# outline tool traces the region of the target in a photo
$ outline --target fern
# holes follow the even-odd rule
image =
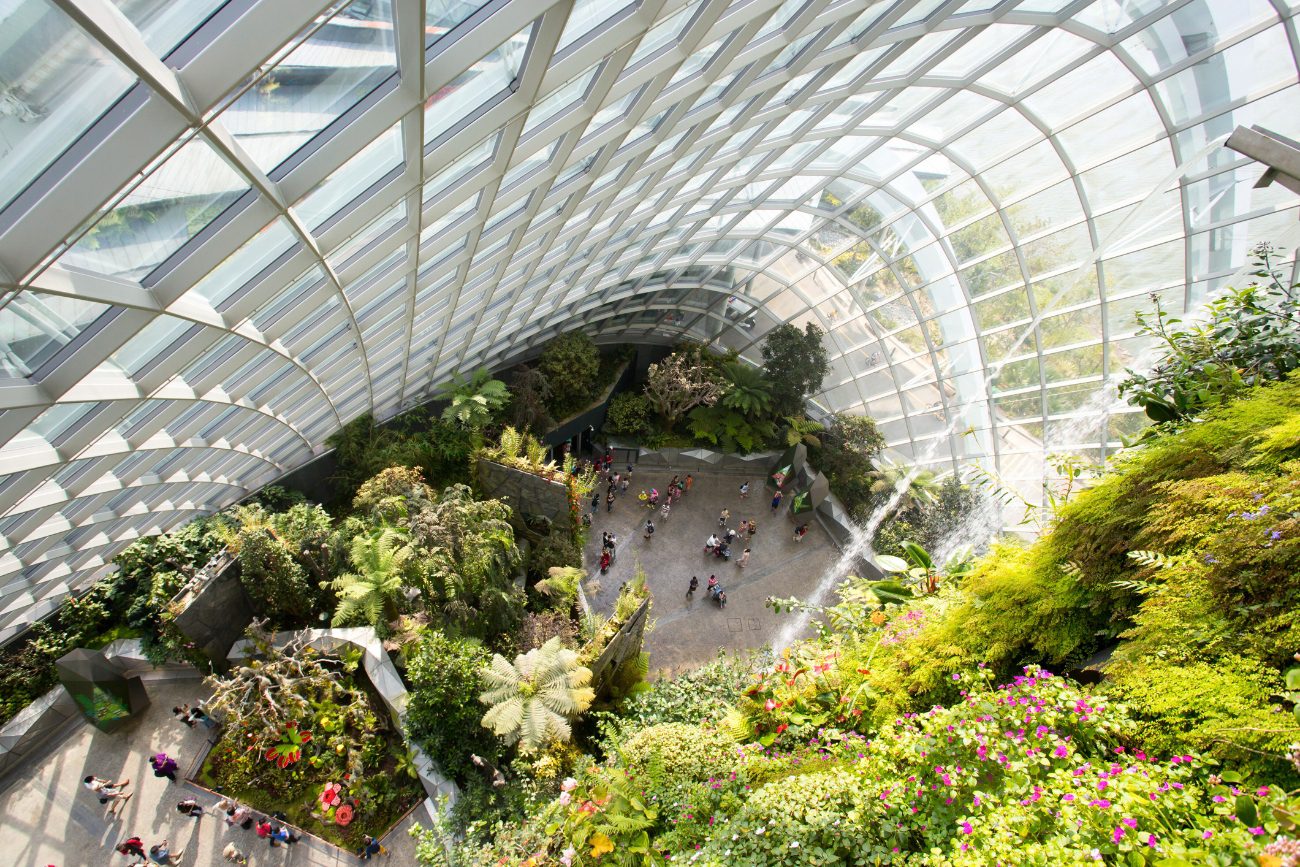
[[[1127,552],[1127,557],[1133,560],[1143,567],[1151,567],[1159,569],[1165,569],[1170,567],[1175,564],[1174,558],[1168,556],[1157,552],[1145,550],[1136,550]]]

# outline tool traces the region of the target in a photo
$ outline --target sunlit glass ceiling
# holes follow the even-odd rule
[[[1295,4],[1289,0],[847,0],[576,0],[362,0],[325,6],[309,0],[0,0],[0,638],[86,584],[128,542],[225,505],[313,457],[338,426],[367,411],[384,418],[419,402],[455,371],[527,357],[551,335],[578,327],[607,343],[701,338],[755,360],[764,334],[781,322],[821,324],[834,364],[813,411],[868,412],[897,452],[943,470],[973,459],[1028,489],[1042,483],[1045,451],[1106,452],[1139,422],[1123,412],[1097,421],[1099,385],[1137,356],[1133,314],[1156,291],[1175,309],[1198,302],[1243,264],[1252,243],[1294,235],[1297,198],[1279,187],[1252,189],[1261,169],[1219,146],[1235,126],[1257,123],[1298,139]]]

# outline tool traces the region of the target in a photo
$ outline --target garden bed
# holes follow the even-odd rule
[[[311,674],[294,685],[304,701],[271,727],[264,720],[236,710],[229,711],[222,737],[206,756],[195,781],[267,815],[281,814],[286,822],[349,851],[357,851],[365,835],[380,837],[425,797],[403,737],[393,725],[382,702],[352,654],[324,655],[309,647],[285,648],[305,660]],[[277,662],[275,657],[235,671],[262,674]],[[258,700],[274,700],[274,694]]]

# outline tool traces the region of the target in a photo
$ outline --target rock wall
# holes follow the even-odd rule
[[[486,498],[500,499],[506,502],[519,514],[541,515],[550,519],[554,527],[563,530],[569,527],[569,510],[567,489],[562,482],[549,481],[531,473],[480,458],[476,463],[476,475],[481,495]]]
[[[642,652],[644,633],[647,625],[650,600],[648,596],[627,621],[612,638],[598,657],[588,666],[592,672],[592,685],[598,696],[603,693],[622,663]]]
[[[228,667],[227,656],[234,644],[243,637],[246,629],[255,614],[240,582],[238,561],[224,553],[209,564],[195,581],[173,600],[173,606],[180,609],[175,618],[175,625],[212,663],[216,669],[224,671]]]

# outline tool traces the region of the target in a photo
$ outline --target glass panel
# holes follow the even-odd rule
[[[41,295],[23,291],[0,311],[0,374],[12,377],[29,376],[60,349],[72,340],[109,308],[105,305],[80,299]]]
[[[225,5],[226,0],[187,0],[180,2],[173,0],[112,0],[113,4],[140,30],[148,47],[161,57],[166,56],[201,25],[216,11]]]
[[[314,229],[331,217],[403,161],[400,122],[381,135],[331,174],[298,202],[296,211],[307,226]]]
[[[559,53],[597,27],[629,4],[628,0],[577,0],[570,13],[556,50]]]
[[[222,115],[222,121],[260,167],[269,172],[319,132],[360,101],[397,70],[390,0],[356,0],[328,21],[243,93]]]
[[[562,85],[539,102],[530,111],[522,134],[525,138],[529,133],[549,120],[571,104],[582,98],[599,67],[599,63]]]
[[[134,78],[104,50],[90,40],[62,13],[43,0],[0,0],[0,208],[6,205],[71,144],[134,83]]]
[[[188,321],[167,315],[162,315],[157,317],[114,353],[108,360],[132,377],[141,370],[161,352],[168,350],[192,324]]]
[[[484,4],[475,0],[426,0],[425,47],[431,46],[449,32],[467,19]]]
[[[518,74],[529,42],[533,24],[529,24],[453,80],[428,97],[425,103],[425,123],[424,144],[428,144],[478,109],[494,96],[509,87]]]
[[[657,51],[677,39],[687,25],[694,10],[693,5],[689,5],[673,15],[657,24],[643,36],[626,68],[631,69]]]
[[[210,223],[249,188],[244,181],[202,138],[195,138],[182,146],[98,220],[95,224],[60,260],[63,265],[139,282],[159,264]]]
[[[376,239],[404,221],[406,217],[406,204],[404,199],[392,209],[379,217],[366,227],[341,245],[332,253],[325,257],[332,267],[337,268]]]
[[[296,235],[285,220],[278,218],[226,259],[191,289],[193,293],[207,300],[214,308],[218,307],[253,277],[293,245],[296,240]]]

